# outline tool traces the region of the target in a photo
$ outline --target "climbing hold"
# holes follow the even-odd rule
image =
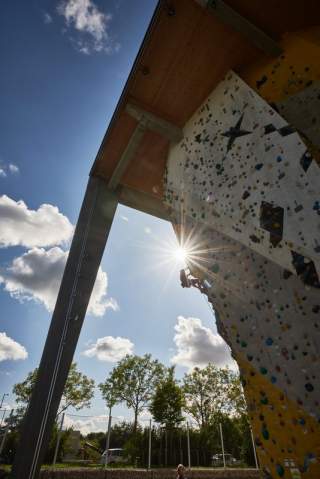
[[[260,226],[267,231],[270,232],[270,242],[275,248],[282,239],[283,233],[283,227],[284,209],[279,206],[274,207],[272,204],[262,201],[260,209]]]
[[[312,392],[314,389],[313,385],[311,383],[307,383],[305,384],[305,388],[308,392]]]
[[[278,464],[276,466],[276,471],[279,477],[283,477],[285,473],[285,471],[282,465]]]

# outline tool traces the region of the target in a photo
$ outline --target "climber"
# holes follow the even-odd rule
[[[180,278],[181,286],[184,288],[190,288],[191,286],[190,281],[188,277],[185,269],[181,269],[180,272]]]
[[[194,287],[198,288],[201,292],[206,294],[208,289],[204,282],[201,280],[192,276],[190,271],[188,268],[187,270],[183,269],[181,270],[180,271],[180,279],[181,285],[183,288],[187,288]]]

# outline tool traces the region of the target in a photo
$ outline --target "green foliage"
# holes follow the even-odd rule
[[[20,432],[19,427],[11,428],[7,435],[3,451],[1,458],[4,463],[8,464],[12,464],[17,448],[19,441],[20,436]],[[52,463],[54,455],[56,444],[57,439],[58,429],[57,425],[55,424],[52,431],[48,447],[45,454],[44,463]],[[61,461],[66,451],[66,447],[67,439],[69,435],[69,431],[64,431],[61,436],[60,445],[57,460]]]
[[[241,433],[241,438],[242,438],[241,442],[240,457],[242,461],[251,467],[255,467],[255,461],[250,427],[249,418],[247,414],[242,414],[238,419],[238,426]]]
[[[204,369],[194,368],[191,373],[185,375],[183,379],[183,389],[186,400],[185,410],[195,419],[199,427],[205,427],[209,425],[215,415],[219,413],[224,414],[234,415],[243,413],[245,409],[245,402],[239,378],[229,368],[219,368],[209,363]]]
[[[158,383],[150,404],[149,409],[155,421],[160,424],[165,425],[167,429],[171,429],[183,421],[182,410],[185,404],[183,392],[174,378],[174,367],[168,369],[166,376]]]
[[[116,389],[117,386],[115,376],[112,371],[109,376],[105,381],[104,383],[100,383],[98,386],[102,394],[103,399],[104,399],[109,410],[111,412],[112,409],[120,400],[119,394]]]
[[[126,442],[132,437],[133,433],[133,424],[129,422],[123,421],[123,422],[116,424],[112,425],[110,447],[115,448],[123,448]],[[136,433],[138,433],[142,429],[138,427]]]
[[[94,445],[102,451],[106,450],[105,449],[106,439],[106,434],[103,432],[90,432],[84,439]],[[117,447],[119,446],[114,446]]]
[[[225,451],[234,457],[238,459],[240,458],[241,446],[242,440],[242,436],[237,419],[233,417],[226,414],[218,413],[212,418],[211,428],[216,430],[218,433],[219,429],[219,424],[223,425],[222,426]],[[222,453],[220,435],[219,431],[219,446],[217,451],[216,449],[216,453]]]
[[[112,371],[105,383],[99,385],[103,395],[108,400],[112,399],[118,402],[125,402],[126,406],[134,411],[134,430],[136,432],[138,416],[148,404],[156,388],[157,383],[160,381],[164,374],[165,368],[158,360],[152,360],[150,353],[141,357],[136,355],[126,355],[117,365]]]
[[[51,464],[53,460],[57,441],[58,429],[57,423],[56,425],[55,423],[52,431],[48,447],[45,454],[44,463],[46,463]],[[57,459],[58,462],[62,461],[63,458],[66,453],[68,448],[67,444],[70,431],[64,431],[61,436],[61,437],[58,454]]]
[[[18,430],[12,430],[7,434],[6,439],[4,444],[4,448],[1,457],[1,462],[7,464],[12,464],[16,451],[19,439],[19,434]]]
[[[221,446],[219,424],[222,424],[225,448],[225,452],[233,455],[236,459],[240,459],[244,465],[254,466],[254,460],[248,420],[247,416],[229,416],[218,413],[212,419],[211,423],[204,428],[190,427],[191,462],[194,467],[203,466],[212,466],[212,454],[221,454]],[[152,463],[153,467],[162,466],[175,466],[179,463],[187,463],[187,428],[183,425],[176,428],[167,430],[162,427],[152,427]],[[137,464],[142,467],[146,467],[148,462],[148,445],[149,427],[142,428],[139,424],[135,432],[131,423],[123,422],[112,426],[110,448],[123,448],[129,461],[125,466]],[[85,439],[94,444],[98,444],[101,450],[105,448],[106,437],[105,433],[89,433]]]
[[[102,452],[104,451],[105,447],[100,447],[100,445],[99,436],[95,437],[91,437],[91,440],[87,435],[86,439],[82,438],[81,439],[80,444],[81,442],[81,447],[78,453],[77,457],[80,459],[86,460],[90,460],[93,462],[99,462],[101,457]],[[101,435],[105,437],[105,433],[100,433]],[[105,445],[105,441],[104,439],[104,443]]]
[[[110,442],[110,448],[124,448],[126,443],[132,438],[133,434],[133,424],[129,422],[123,421],[124,422],[114,424],[111,429]],[[105,450],[106,442],[106,433],[100,432],[92,432],[87,435],[86,438],[89,442],[95,444],[103,451]],[[137,429],[136,434],[140,434],[143,430],[138,425]]]
[[[16,397],[16,401],[19,406],[6,422],[10,421],[10,431],[6,439],[3,455],[3,459],[9,463],[11,463],[15,454],[19,438],[21,421],[23,417],[26,407],[30,399],[36,380],[38,370],[37,367],[34,371],[29,372],[25,380],[20,383],[14,384],[13,391]],[[64,390],[58,414],[60,414],[70,406],[74,407],[76,410],[80,410],[81,408],[90,406],[90,402],[94,394],[94,381],[83,374],[77,368],[76,363],[72,363]],[[48,448],[45,457],[45,462],[52,462],[54,454],[57,437],[57,425],[55,424],[52,431]],[[58,460],[61,459],[66,449],[66,443],[69,432],[66,431],[62,433],[58,456]]]
[[[143,465],[144,458],[141,457],[145,455],[147,448],[147,428],[144,429],[138,424],[136,430],[131,433],[129,437],[124,444],[124,454],[129,460],[132,465],[139,466]]]
[[[241,378],[236,374],[232,374],[230,378],[228,393],[228,399],[230,403],[230,412],[237,415],[239,417],[243,416],[247,416],[247,407],[243,389],[241,382]]]
[[[77,363],[72,363],[65,386],[60,405],[59,414],[71,406],[78,410],[90,406],[90,402],[94,394],[94,381],[83,374],[77,369]],[[17,403],[21,406],[25,407],[29,402],[34,385],[35,385],[38,370],[37,368],[28,374],[26,379],[22,382],[14,385],[13,392],[15,394]]]

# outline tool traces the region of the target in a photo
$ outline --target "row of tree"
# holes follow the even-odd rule
[[[193,430],[193,445],[198,444],[193,453],[198,455],[193,459],[199,461],[200,454],[208,458],[213,450],[217,450],[218,432],[218,424],[223,423],[226,436],[225,440],[230,450],[237,449],[234,453],[240,454],[250,463],[250,432],[245,402],[239,377],[228,368],[218,368],[210,363],[204,368],[195,368],[179,381],[175,378],[175,367],[168,368],[147,354],[143,356],[128,355],[118,362],[103,383],[98,385],[111,415],[113,406],[123,403],[133,412],[134,418],[133,424],[114,425],[112,431],[112,447],[125,447],[132,457],[141,456],[147,448],[141,447],[146,438],[146,432],[139,426],[138,417],[144,410],[148,409],[158,426],[153,432],[153,453],[157,464],[167,463],[168,455],[180,456],[185,454],[185,444],[182,440],[186,416],[193,419],[197,425]],[[80,410],[84,407],[89,407],[94,394],[95,382],[78,370],[76,363],[72,363],[59,410],[58,415],[70,407]],[[17,435],[20,421],[30,398],[37,376],[36,368],[24,381],[15,385],[13,389],[19,408],[12,421],[16,424],[15,438]],[[103,434],[94,435],[100,448],[104,449]],[[168,439],[172,443],[169,449],[167,443]],[[164,440],[161,431],[166,431]]]
[[[174,376],[175,371],[174,367],[167,368],[157,360],[152,358],[149,353],[143,356],[128,355],[118,362],[103,383],[98,385],[109,411],[118,403],[125,403],[128,409],[132,410],[134,415],[134,432],[137,428],[138,418],[144,409],[149,409],[155,422],[169,429],[175,427],[185,420],[184,413],[192,417],[200,429],[209,425],[217,414],[235,415],[240,416],[246,413],[245,402],[239,377],[228,368],[219,368],[209,363],[206,367],[201,369],[197,367],[190,372],[185,374],[180,382]],[[58,415],[70,407],[80,410],[85,407],[89,407],[94,394],[95,382],[77,369],[77,364],[73,363],[70,369],[59,409]],[[29,373],[24,381],[15,385],[13,391],[22,413],[29,401],[37,377],[37,369]]]
[[[192,417],[196,422],[199,428],[204,428],[209,425],[217,414],[235,415],[240,416],[246,412],[245,402],[239,377],[228,368],[218,368],[210,363],[204,368],[194,368],[190,373],[186,373],[180,383],[174,376],[174,367],[167,368],[156,360],[152,359],[151,355],[147,354],[142,357],[129,355],[122,359],[110,373],[104,383],[99,384],[102,395],[110,411],[117,403],[125,403],[128,408],[133,410],[134,416],[134,430],[136,430],[139,416],[144,409],[148,408],[155,422],[169,429],[176,427],[185,420],[184,413]]]

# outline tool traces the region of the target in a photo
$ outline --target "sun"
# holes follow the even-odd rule
[[[178,246],[178,247],[174,249],[172,253],[174,258],[179,262],[186,262],[188,258],[188,251],[185,247],[181,246]]]

